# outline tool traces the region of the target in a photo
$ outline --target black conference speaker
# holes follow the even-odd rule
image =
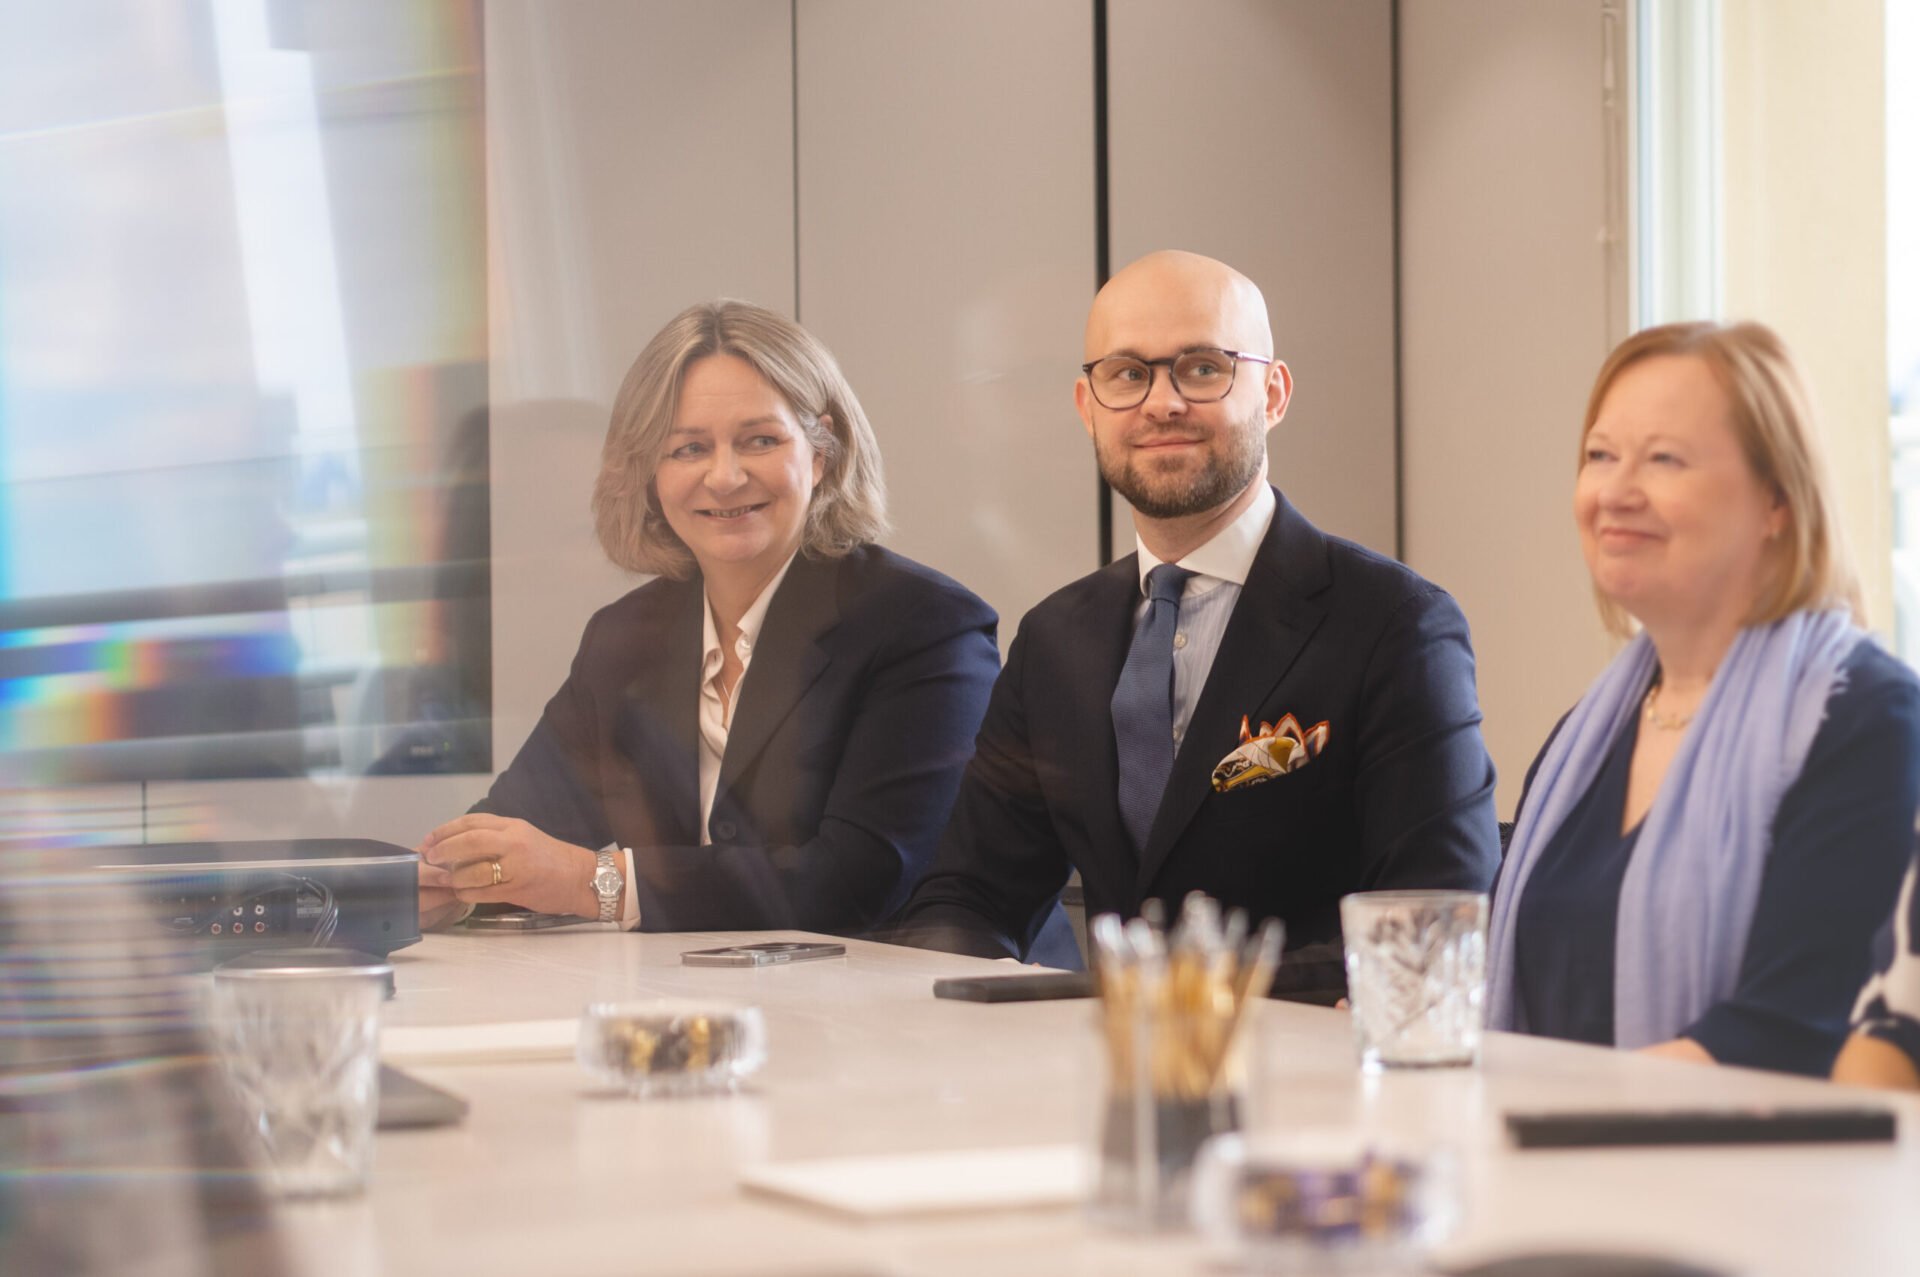
[[[417,854],[402,847],[367,839],[304,839],[296,840],[180,843],[93,847],[81,852],[87,870],[116,880],[164,933],[190,941],[209,967],[243,952],[274,947],[337,947],[383,956],[419,940]]]

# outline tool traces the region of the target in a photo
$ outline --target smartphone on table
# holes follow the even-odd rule
[[[481,914],[477,913],[468,917],[463,924],[469,931],[528,931],[580,924],[592,920],[570,915],[557,915],[524,910],[514,910],[502,912]]]
[[[682,959],[684,965],[730,967],[757,967],[844,956],[846,950],[844,944],[819,942],[764,942],[683,952]]]

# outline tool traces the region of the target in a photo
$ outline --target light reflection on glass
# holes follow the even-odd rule
[[[491,766],[483,153],[478,7],[470,3],[169,2],[138,6],[85,1],[0,8],[0,788],[129,780],[487,771]]]

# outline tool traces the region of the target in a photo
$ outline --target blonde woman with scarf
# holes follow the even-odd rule
[[[1491,936],[1490,1026],[1693,1059],[1823,1075],[1831,1068],[1911,850],[1920,783],[1920,683],[1859,628],[1859,593],[1835,520],[1805,385],[1780,339],[1764,326],[1673,324],[1633,335],[1607,358],[1588,401],[1574,499],[1575,520],[1604,620],[1629,643],[1560,723],[1533,765],[1496,891]]]

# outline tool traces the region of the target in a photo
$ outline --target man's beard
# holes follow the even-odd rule
[[[1095,442],[1096,459],[1104,480],[1138,512],[1154,520],[1178,518],[1214,510],[1238,496],[1258,476],[1265,461],[1265,438],[1256,421],[1226,424],[1215,434],[1229,443],[1225,452],[1210,451],[1198,472],[1157,475],[1143,473],[1131,455],[1111,456]]]

